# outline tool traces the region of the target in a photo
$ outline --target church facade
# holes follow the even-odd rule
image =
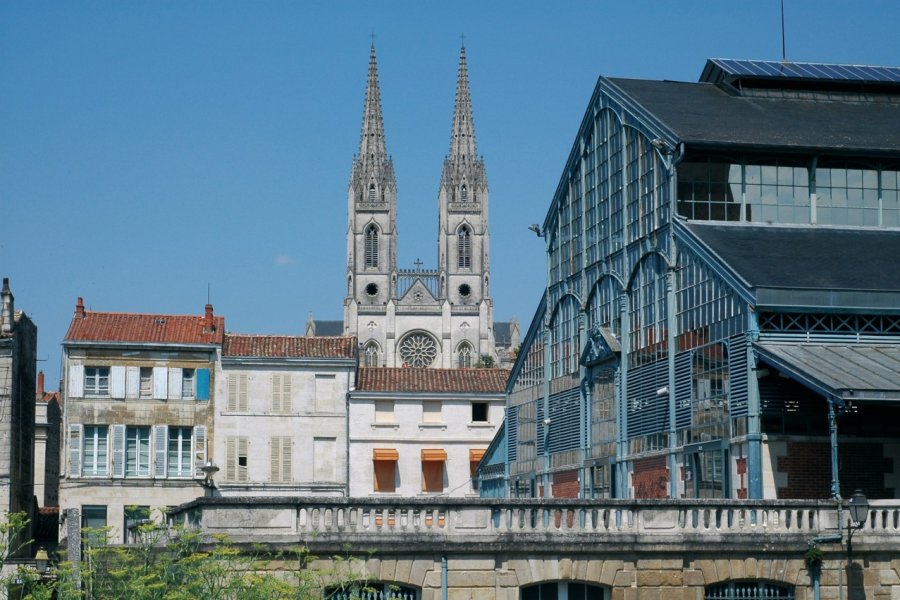
[[[361,131],[359,153],[354,158],[348,191],[347,268],[347,293],[344,303],[343,334],[359,337],[361,365],[374,367],[465,368],[475,366],[483,357],[498,360],[494,337],[490,280],[488,216],[489,192],[483,159],[477,155],[465,47],[461,49],[449,153],[444,161],[438,196],[439,226],[436,268],[423,268],[419,260],[413,269],[400,269],[397,260],[397,186],[391,157],[387,153],[374,45],[371,49]]]

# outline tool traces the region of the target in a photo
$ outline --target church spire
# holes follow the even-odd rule
[[[360,160],[365,164],[370,164],[374,162],[382,163],[387,160],[386,144],[385,140],[382,113],[375,49],[373,44],[370,51],[369,68],[362,123],[359,156]]]
[[[471,97],[469,89],[466,59],[465,46],[461,46],[454,116],[451,134],[450,155],[450,160],[476,160],[476,145],[472,115]]]

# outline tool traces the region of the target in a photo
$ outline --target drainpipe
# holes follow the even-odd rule
[[[675,279],[675,261],[674,236],[670,225],[670,253],[673,257],[672,264],[666,274],[667,334],[667,362],[668,378],[667,382],[668,392],[667,396],[669,424],[668,441],[668,458],[670,498],[678,499],[678,484],[679,480],[677,468],[677,450],[676,403],[675,357],[677,349],[677,340],[675,331],[677,326],[676,312]]]
[[[630,335],[628,315],[629,295],[623,289],[620,299],[620,381],[619,390],[616,390],[618,403],[617,408],[617,413],[619,424],[617,428],[617,453],[616,460],[617,482],[617,498],[628,498],[627,470],[626,457],[629,451],[628,444],[628,403],[627,399],[628,377],[628,363],[630,348]]]
[[[445,555],[441,557],[441,586],[442,600],[448,600],[448,574],[447,559]]]

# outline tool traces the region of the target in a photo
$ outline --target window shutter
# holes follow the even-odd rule
[[[180,399],[182,396],[182,386],[183,370],[180,368],[168,368],[168,399]]]
[[[126,368],[123,366],[112,366],[110,370],[110,396],[114,399],[124,399],[126,390]]]
[[[69,477],[77,477],[81,476],[81,460],[83,429],[82,424],[74,424],[69,426]]]
[[[279,374],[272,374],[272,413],[281,413],[283,404],[282,397],[282,380],[283,376]]]
[[[290,413],[293,411],[292,406],[292,378],[291,374],[284,374],[282,377],[282,413]]]
[[[167,399],[167,371],[166,367],[153,367],[153,399],[163,400]]]
[[[194,473],[196,477],[204,477],[205,475],[201,469],[205,464],[207,460],[207,445],[206,426],[198,425],[193,427],[193,438],[195,465]]]
[[[210,375],[210,369],[196,369],[196,401],[209,401]]]
[[[292,481],[292,439],[289,437],[282,438],[281,457],[281,482],[288,482]]]
[[[164,425],[158,425],[153,427],[153,435],[155,451],[155,465],[154,476],[157,478],[165,478],[167,474],[168,426]]]
[[[140,367],[133,367],[129,366],[126,370],[125,398],[138,398],[140,394]]]
[[[79,398],[84,397],[84,365],[69,365],[69,396]]]
[[[237,450],[238,458],[244,457],[245,463],[249,463],[248,456],[248,441],[246,437],[239,437]],[[238,465],[238,481],[245,482],[249,480],[249,473],[248,475],[249,466],[244,466]]]
[[[281,481],[281,437],[272,437],[270,440],[270,482],[277,482]]]
[[[225,477],[227,481],[237,481],[237,440],[233,437],[226,438],[226,462]]]
[[[112,434],[112,455],[113,477],[122,478],[125,476],[125,439],[126,429],[125,425],[112,425],[110,427]]]
[[[229,374],[227,380],[227,411],[232,412],[237,410],[237,374]]]
[[[239,377],[238,402],[238,409],[243,412],[247,412],[249,410],[248,397],[248,378],[246,374],[241,374]]]

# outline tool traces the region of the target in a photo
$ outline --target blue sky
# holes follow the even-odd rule
[[[341,319],[345,275],[347,188],[352,156],[357,149],[371,32],[375,32],[388,150],[394,158],[399,190],[399,266],[408,268],[419,257],[431,268],[436,264],[437,190],[443,158],[448,149],[460,39],[465,34],[478,147],[486,162],[491,194],[492,292],[497,320],[516,315],[527,328],[545,279],[543,244],[526,227],[543,219],[598,75],[696,81],[707,57],[781,59],[780,0],[651,2],[573,1],[561,3],[520,1],[368,2],[0,2],[0,274],[10,277],[18,308],[25,310],[39,326],[39,367],[48,374],[47,388],[56,388],[62,340],[79,296],[94,310],[202,314],[209,284],[212,302],[231,332],[302,333],[308,310],[318,318]],[[788,60],[893,65],[900,61],[900,3],[893,1],[833,2],[785,0]]]

